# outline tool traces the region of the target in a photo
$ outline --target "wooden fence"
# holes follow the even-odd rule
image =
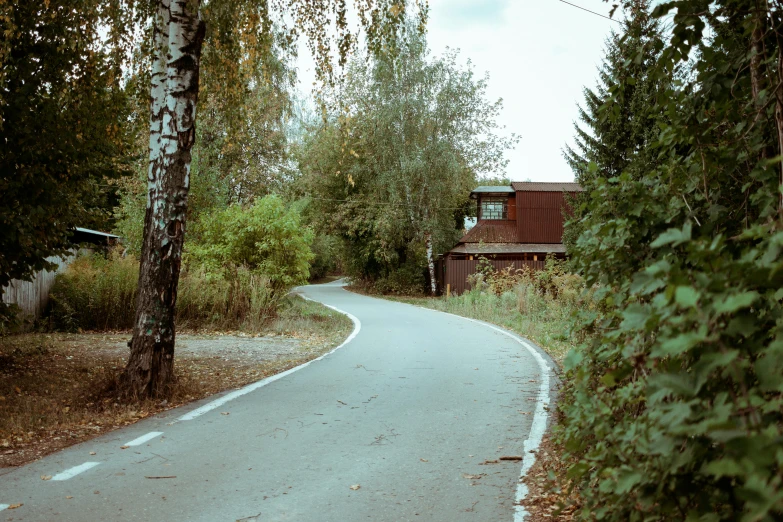
[[[438,273],[438,284],[440,293],[445,294],[449,287],[451,294],[460,294],[471,288],[467,281],[468,276],[476,272],[480,260],[462,260],[446,259],[439,262],[437,267]],[[512,266],[516,270],[526,266],[536,270],[544,269],[545,261],[501,260],[489,260],[489,263],[497,270],[502,270]]]
[[[54,271],[43,270],[36,273],[31,281],[12,280],[7,288],[3,288],[2,301],[7,304],[16,304],[22,311],[22,315],[28,319],[32,318],[36,319],[40,317],[48,303],[49,293],[54,282],[56,275],[64,270],[75,257],[75,252],[65,258],[55,257],[48,257],[47,261],[58,264],[58,268]]]

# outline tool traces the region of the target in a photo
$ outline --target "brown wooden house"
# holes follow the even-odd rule
[[[568,204],[568,194],[580,193],[583,189],[576,183],[526,182],[513,182],[508,186],[481,186],[472,191],[470,197],[477,202],[477,222],[441,260],[438,273],[441,291],[460,293],[468,289],[467,276],[475,272],[479,259],[485,258],[497,268],[530,266],[535,269],[543,268],[546,258],[552,256],[559,258],[565,257],[565,249],[562,243],[563,227]]]

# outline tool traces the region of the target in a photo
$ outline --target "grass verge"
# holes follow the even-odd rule
[[[285,299],[277,318],[269,323],[263,332],[253,335],[224,332],[218,334],[178,335],[178,349],[175,370],[177,381],[173,395],[166,401],[150,401],[131,404],[121,403],[111,391],[116,378],[127,360],[129,332],[70,334],[22,334],[0,338],[0,467],[19,466],[58,450],[158,413],[225,390],[239,387],[296,366],[319,356],[342,342],[353,329],[350,319],[320,304],[292,296]]]
[[[475,296],[469,292],[461,296],[451,297],[415,297],[368,294],[373,296],[442,311],[491,323],[508,329],[538,344],[560,365],[573,345],[568,335],[570,311],[559,308],[554,308],[542,314],[523,314],[518,311],[512,297],[497,296],[490,294]],[[348,287],[349,290],[358,291],[353,287]]]

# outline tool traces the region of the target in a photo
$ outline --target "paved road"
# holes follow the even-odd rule
[[[220,406],[208,401],[177,409],[68,449],[21,468],[0,471],[0,506],[24,503],[20,508],[0,510],[0,521],[337,521],[511,521],[523,518],[515,503],[521,468],[532,463],[529,447],[539,439],[545,423],[544,402],[549,400],[548,375],[542,375],[543,358],[533,348],[491,327],[450,315],[353,294],[334,284],[301,288],[301,293],[352,314],[362,325],[352,340],[324,358],[265,384],[223,396]],[[481,465],[500,456],[525,454],[528,460]]]

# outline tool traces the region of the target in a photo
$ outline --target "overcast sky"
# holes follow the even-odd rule
[[[499,124],[522,137],[516,149],[507,153],[509,163],[506,174],[513,180],[554,181],[573,181],[573,173],[563,159],[562,148],[573,140],[573,123],[577,118],[577,104],[582,102],[582,90],[585,85],[594,86],[608,35],[613,27],[619,29],[619,24],[573,7],[558,0],[430,0],[430,17],[428,27],[428,41],[433,54],[441,54],[447,47],[459,49],[462,61],[470,59],[478,76],[489,71],[488,95],[492,99],[502,98],[505,104]],[[303,87],[312,84],[312,61],[305,51],[300,53],[298,66]],[[609,4],[601,0],[568,0],[572,3],[602,14],[608,14]]]

